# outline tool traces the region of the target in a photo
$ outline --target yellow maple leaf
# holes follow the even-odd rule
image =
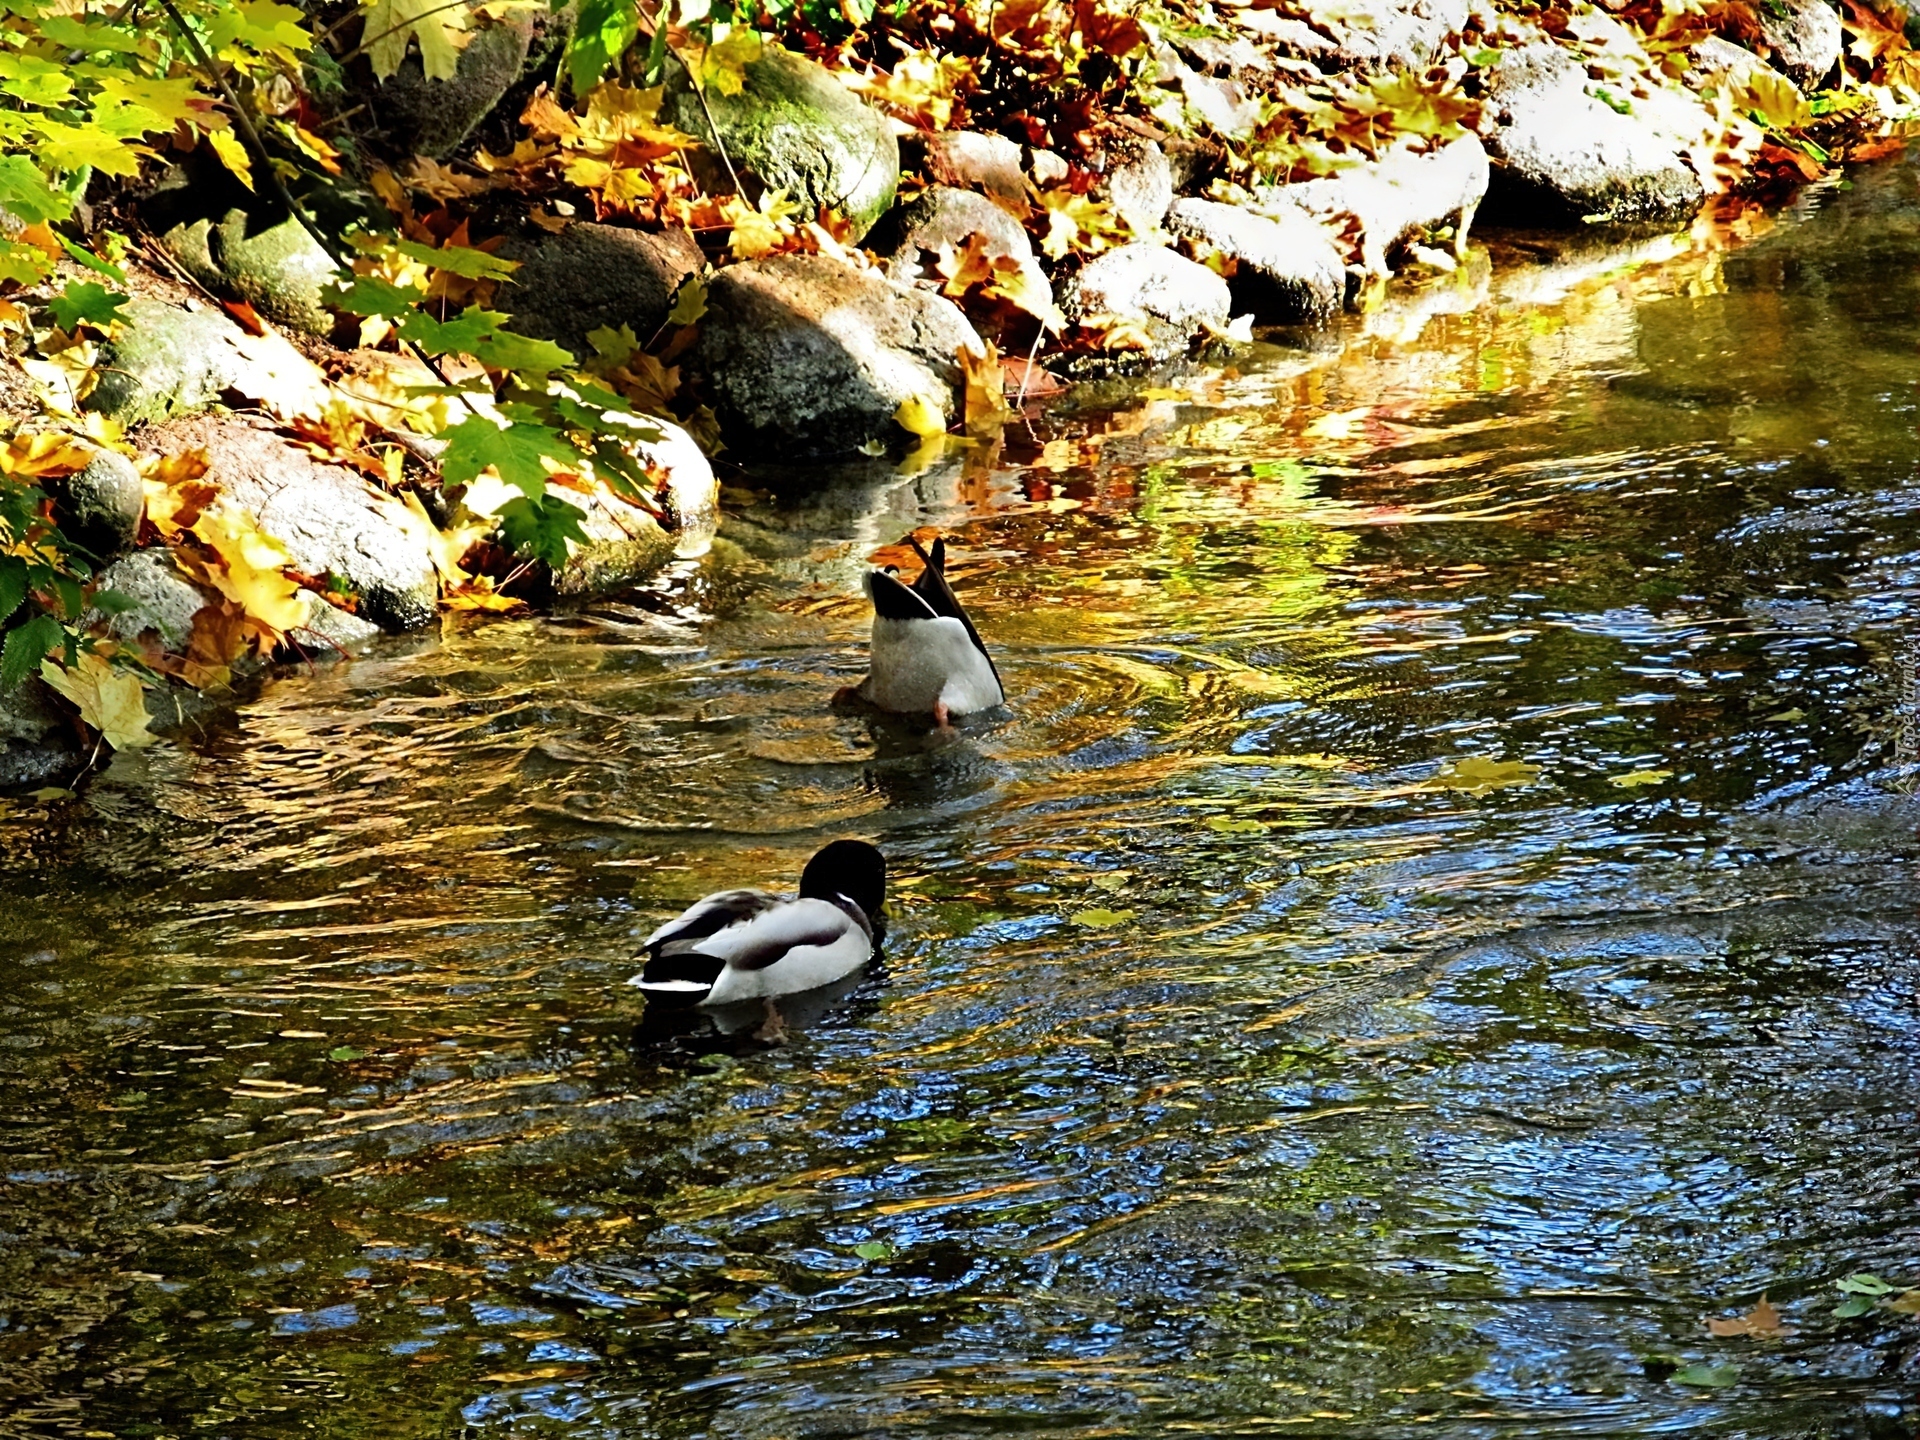
[[[0,450],[0,473],[30,479],[73,474],[84,468],[93,458],[94,451],[75,442],[71,436],[58,432],[44,432],[32,435],[15,434]]]
[[[445,531],[433,523],[416,493],[409,491],[403,497],[403,502],[419,523],[427,540],[430,557],[443,583],[449,590],[471,584],[472,578],[460,563],[471,548],[493,528],[492,522],[475,520],[471,516],[462,524],[456,517]]]
[[[451,80],[456,74],[461,51],[470,37],[466,4],[447,5],[444,0],[370,0],[364,22],[362,43],[376,78],[383,80],[395,74],[405,60],[410,40],[418,43],[426,79]]]
[[[733,228],[729,238],[729,249],[736,259],[761,258],[779,249],[797,233],[789,217],[798,212],[800,205],[788,199],[785,189],[764,192],[757,207],[748,205],[742,197],[732,196],[722,207],[723,214]]]
[[[895,422],[910,433],[925,439],[944,434],[947,426],[942,410],[936,403],[922,396],[911,396],[899,405],[894,416]]]
[[[298,585],[283,572],[292,560],[282,543],[260,530],[252,515],[222,506],[202,512],[191,532],[213,549],[221,564],[207,566],[206,580],[246,611],[249,618],[276,632],[283,633],[305,623],[308,607],[297,595]]]
[[[441,602],[447,609],[458,611],[509,611],[525,607],[526,602],[516,597],[496,592],[491,576],[481,576],[464,585],[450,586],[443,591]]]
[[[1045,226],[1040,248],[1052,259],[1060,259],[1079,249],[1093,254],[1125,239],[1129,229],[1124,217],[1106,203],[1062,186],[1040,193],[1039,199]]]
[[[251,159],[245,147],[231,129],[221,128],[204,131],[205,138],[224,167],[250,191],[254,188],[251,170]]]
[[[745,67],[760,59],[766,45],[761,36],[749,29],[734,27],[705,51],[700,68],[702,84],[726,96],[739,95],[745,87]]]
[[[76,706],[83,721],[98,731],[114,750],[132,750],[151,745],[157,737],[149,731],[142,684],[132,673],[114,668],[100,656],[89,652],[79,655],[71,668],[63,668],[49,659],[41,662],[41,674],[46,683]]]
[[[974,431],[990,429],[1011,415],[1004,398],[1004,373],[996,347],[990,342],[984,342],[984,351],[978,355],[966,346],[959,348],[958,359],[963,375],[963,417],[967,430]]]

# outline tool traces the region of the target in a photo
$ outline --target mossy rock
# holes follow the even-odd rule
[[[709,85],[704,109],[685,71],[675,67],[667,86],[665,118],[715,151],[714,132],[736,169],[749,170],[768,190],[782,190],[808,208],[824,206],[838,210],[853,223],[855,240],[863,236],[893,204],[900,168],[899,146],[886,120],[819,64],[771,45],[745,69],[742,91],[730,96]],[[716,154],[709,157],[710,183],[725,184],[725,171]],[[707,124],[706,109],[712,110],[713,126]]]

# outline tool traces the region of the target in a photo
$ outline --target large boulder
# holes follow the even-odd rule
[[[982,342],[957,307],[941,296],[899,284],[826,256],[782,255],[725,267],[711,281],[700,337],[690,362],[703,378],[728,444],[747,458],[817,460],[852,456],[870,444],[902,438],[894,418],[904,402],[917,398],[949,417],[961,376],[959,352],[985,353]]]
[[[703,106],[685,71],[675,65],[667,85],[663,117],[713,151],[719,146],[737,170],[749,170],[769,190],[782,190],[807,208],[830,207],[848,218],[857,241],[892,205],[900,168],[899,147],[889,123],[819,64],[770,44],[743,71],[743,87],[737,94],[725,94],[716,86],[706,87]],[[705,165],[707,180],[725,185],[727,173],[715,154]]]
[[[199,416],[162,427],[142,437],[155,454],[204,448],[208,462],[207,479],[221,487],[226,503],[251,513],[259,527],[286,547],[296,569],[315,579],[330,577],[358,595],[360,613],[386,630],[404,630],[426,624],[436,613],[438,583],[423,525],[401,503],[371,487],[356,472],[320,461],[263,426],[240,417]]]
[[[369,113],[378,120],[390,145],[399,153],[443,159],[455,151],[523,75],[535,37],[534,23],[522,14],[509,14],[505,19],[477,25],[459,56],[455,74],[449,79],[427,79],[420,56],[411,50],[393,75],[370,86]]]
[[[122,308],[124,322],[101,348],[95,385],[84,401],[85,407],[126,425],[159,421],[200,410],[232,391],[260,401],[279,414],[318,413],[327,402],[326,383],[314,365],[278,333],[251,336],[220,312],[192,304],[180,306],[138,297]]]
[[[1325,229],[1295,205],[1274,205],[1265,215],[1228,204],[1193,198],[1176,199],[1166,218],[1166,228],[1176,237],[1218,253],[1234,263],[1229,283],[1234,305],[1264,321],[1279,323],[1317,322],[1329,318],[1341,308],[1346,288],[1345,260]]]
[[[1588,93],[1587,70],[1572,53],[1548,42],[1506,51],[1489,72],[1487,99],[1497,123],[1486,144],[1495,164],[1488,197],[1489,210],[1507,223],[1543,226],[1681,220],[1698,212],[1706,196],[1698,176],[1681,157],[1670,128],[1639,113],[1622,114]]]
[[[1181,352],[1204,331],[1222,331],[1230,324],[1232,297],[1227,281],[1210,269],[1161,246],[1135,242],[1092,258],[1068,283],[1061,294],[1061,308],[1073,323],[1087,323],[1106,317],[1135,325],[1147,335],[1146,355],[1153,360],[1165,360]]]
[[[584,222],[571,225],[558,234],[510,242],[499,249],[499,257],[520,262],[520,268],[497,290],[495,304],[511,316],[515,331],[559,343],[582,358],[593,354],[586,335],[598,328],[627,326],[644,345],[666,320],[677,287],[704,266],[704,257],[689,232],[680,227],[657,233]]]
[[[1489,189],[1489,159],[1481,141],[1471,133],[1436,150],[1424,152],[1395,151],[1327,177],[1263,190],[1263,199],[1292,203],[1320,222],[1358,224],[1361,268],[1370,276],[1388,275],[1390,260],[1404,244],[1443,226],[1451,226],[1455,255],[1463,255],[1472,222]]]

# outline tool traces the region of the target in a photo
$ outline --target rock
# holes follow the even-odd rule
[[[176,422],[143,437],[158,454],[204,447],[209,463],[207,478],[221,487],[226,503],[250,512],[262,530],[285,545],[296,569],[316,579],[334,577],[360,596],[360,613],[384,629],[403,630],[426,624],[435,615],[438,587],[427,539],[417,518],[400,503],[371,487],[356,472],[323,462],[246,418],[204,416]]]
[[[1168,31],[1167,42],[1185,61],[1201,74],[1234,80],[1249,75],[1265,75],[1273,73],[1275,67],[1270,59],[1243,35],[1224,37],[1199,33],[1185,34]]]
[[[1175,194],[1174,171],[1165,153],[1156,142],[1126,135],[1108,147],[1106,172],[1095,194],[1107,201],[1127,222],[1136,236],[1156,235]]]
[[[1071,167],[1063,157],[1050,150],[1036,148],[1032,150],[1029,159],[1029,172],[1035,185],[1042,190],[1053,188],[1070,179]]]
[[[1196,335],[1207,329],[1224,330],[1229,323],[1232,299],[1227,281],[1213,271],[1167,248],[1136,242],[1094,257],[1070,280],[1061,295],[1061,305],[1069,319],[1078,323],[1104,314],[1140,325],[1150,335],[1149,358],[1162,361],[1184,350]]]
[[[1165,221],[1170,233],[1203,244],[1235,261],[1236,271],[1228,280],[1234,305],[1264,321],[1287,323],[1321,321],[1339,312],[1346,292],[1345,260],[1327,232],[1308,215],[1293,205],[1278,205],[1264,215],[1231,205],[1184,197],[1174,202]]]
[[[1471,10],[1466,0],[1353,0],[1338,6],[1313,9],[1313,25],[1267,17],[1264,12],[1235,11],[1235,20],[1274,41],[1280,54],[1314,62],[1322,69],[1422,70],[1436,62],[1449,35],[1465,27]],[[1248,18],[1257,15],[1268,23],[1247,25]]]
[[[303,624],[288,632],[277,653],[282,659],[321,659],[337,657],[364,647],[383,633],[380,627],[357,614],[340,609],[312,590],[302,587],[296,595],[307,606],[307,618]]]
[[[1434,151],[1419,154],[1399,151],[1321,179],[1261,190],[1260,196],[1290,202],[1318,220],[1331,221],[1351,216],[1360,225],[1360,262],[1366,275],[1387,276],[1389,258],[1402,244],[1444,224],[1452,225],[1454,256],[1463,256],[1473,219],[1489,188],[1489,160],[1485,149],[1477,136],[1469,134]]]
[[[89,625],[104,623],[108,636],[129,643],[150,632],[167,651],[182,652],[187,648],[195,616],[202,607],[220,598],[187,578],[175,565],[170,550],[162,546],[129,554],[105,569],[98,578],[98,589],[116,591],[134,602],[131,608],[110,616],[92,611],[84,620]]]
[[[527,63],[534,31],[531,23],[518,16],[504,21],[476,26],[460,55],[455,75],[449,80],[426,79],[419,55],[410,51],[395,74],[371,86],[369,109],[384,127],[388,143],[400,154],[419,154],[443,160],[485,119],[521,76]]]
[[[496,293],[496,305],[511,315],[516,331],[561,344],[582,358],[594,353],[586,335],[597,328],[628,326],[639,342],[645,345],[665,322],[676,289],[688,275],[699,273],[706,261],[688,230],[677,228],[657,233],[581,221],[554,235],[507,243],[497,252],[502,258],[519,261],[522,267]]]
[[[1693,45],[1691,52],[1693,62],[1686,75],[1690,87],[1700,89],[1717,77],[1726,77],[1736,83],[1744,83],[1753,72],[1769,68],[1766,61],[1751,51],[1718,36],[1709,36]]]
[[[85,756],[79,737],[55,701],[51,690],[36,676],[29,676],[10,690],[0,691],[0,790],[24,790],[70,780]]]
[[[144,491],[139,471],[123,454],[100,449],[83,469],[65,480],[56,510],[63,531],[95,557],[107,561],[132,546],[144,511]]]
[[[983,353],[984,345],[952,301],[824,256],[781,255],[726,267],[715,275],[692,364],[703,377],[728,443],[748,458],[812,460],[851,456],[870,442],[902,439],[893,417],[906,400],[919,397],[950,417],[954,392],[960,383],[959,352]]]
[[[1586,70],[1572,54],[1549,42],[1506,51],[1489,72],[1487,100],[1498,123],[1486,145],[1495,162],[1488,202],[1506,223],[1547,226],[1684,219],[1697,212],[1706,198],[1699,178],[1680,156],[1674,142],[1641,113],[1621,114],[1586,93]]]
[[[1751,8],[1750,12],[1755,33],[1739,36],[1770,56],[1772,62],[1804,90],[1815,89],[1834,69],[1841,57],[1843,35],[1839,15],[1825,0],[1774,0]]]
[[[1180,41],[1161,46],[1155,56],[1155,73],[1158,84],[1179,89],[1186,109],[1217,135],[1227,140],[1242,140],[1252,135],[1263,119],[1263,104],[1253,88],[1262,73],[1271,73],[1272,67],[1243,37],[1230,46],[1220,41],[1200,47],[1224,66],[1241,60],[1239,72],[1249,77],[1245,83],[1229,74],[1215,74],[1188,66],[1184,57],[1187,52]],[[1242,47],[1256,64],[1245,62],[1238,52]],[[1176,163],[1174,177],[1177,185],[1181,179]]]
[[[1028,184],[1022,161],[1021,147],[1002,136],[963,130],[928,135],[920,141],[920,172],[937,185],[981,192],[1023,212],[1028,206]]]
[[[1020,265],[1027,293],[1052,304],[1051,283],[1035,256],[1025,228],[995,201],[971,191],[937,185],[902,205],[895,214],[899,237],[883,267],[890,280],[906,284],[936,274],[932,267],[942,251],[959,253],[976,233],[985,237],[989,257],[1013,259]]]
[[[721,145],[737,170],[751,170],[768,189],[780,189],[806,207],[833,207],[851,222],[856,241],[892,206],[900,167],[899,146],[885,117],[859,99],[822,66],[770,44],[744,70],[744,89],[731,96],[709,87],[704,109],[682,69],[672,67],[662,117],[712,150],[715,142],[705,114],[710,108]],[[703,167],[710,188],[726,188],[728,182],[716,156],[708,156]]]
[[[250,336],[222,313],[137,297],[122,309],[126,321],[115,338],[102,346],[97,381],[83,406],[128,426],[159,421],[205,408],[232,389],[285,415],[319,413],[328,401],[325,382],[315,366],[278,333]]]

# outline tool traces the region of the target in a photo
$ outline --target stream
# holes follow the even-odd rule
[[[69,801],[12,801],[1,814],[0,1433],[12,1436],[1265,1436],[1912,1436],[1920,1411],[1920,1317],[1895,1308],[1835,1317],[1847,1275],[1920,1285],[1916,622],[1920,601],[1920,169],[1892,161],[1707,244],[1645,241],[1646,262],[1477,267],[1349,323],[1345,349],[1268,346],[1104,399],[1088,392],[987,444],[798,490],[729,488],[716,551],[631,600],[548,617],[450,621],[346,664],[286,671],[209,732],[117,760]],[[847,993],[790,1015],[781,1044],[646,1009],[627,982],[640,936],[709,889],[792,879],[825,838],[875,839],[893,871],[884,960]],[[860,570],[917,527],[951,537],[950,575],[996,654],[1011,706],[947,741],[826,707],[865,667]],[[1746,1314],[1765,1293],[1790,1334],[1717,1339],[1704,1322]]]

